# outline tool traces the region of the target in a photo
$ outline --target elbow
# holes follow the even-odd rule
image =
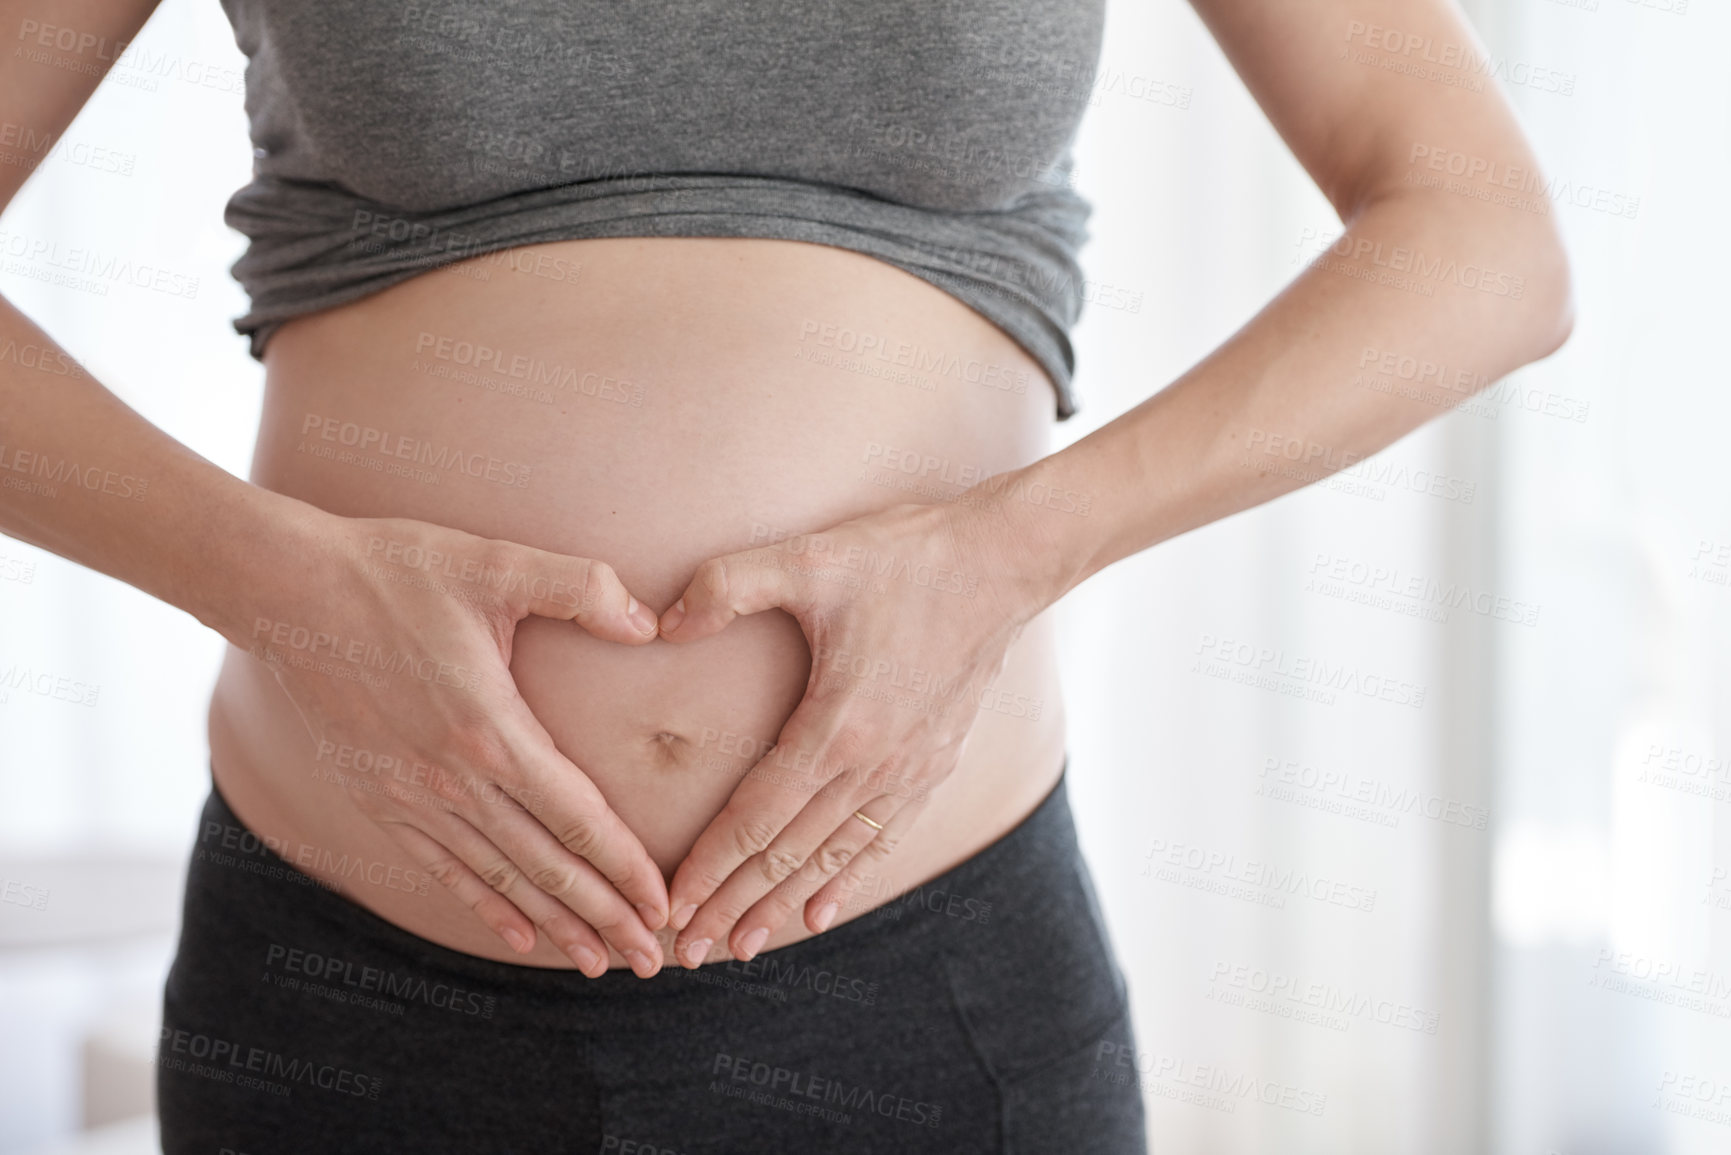
[[[1409,213],[1414,229],[1448,256],[1435,257],[1450,267],[1475,265],[1482,273],[1462,299],[1475,314],[1473,325],[1483,340],[1483,355],[1504,365],[1498,375],[1555,354],[1572,335],[1575,307],[1570,257],[1553,216],[1473,201],[1463,204],[1455,194],[1425,191],[1391,195],[1392,211]],[[1496,270],[1494,281],[1485,278],[1483,270]]]
[[[1545,218],[1533,231],[1526,256],[1526,264],[1532,271],[1530,279],[1530,305],[1522,325],[1525,348],[1523,362],[1540,361],[1558,351],[1573,333],[1574,307],[1572,275],[1567,251],[1553,223]]]
[[[1375,202],[1375,209],[1351,215],[1354,228],[1373,211],[1410,214],[1404,220],[1420,248],[1432,248],[1432,261],[1446,269],[1475,267],[1477,283],[1460,282],[1466,291],[1456,298],[1463,312],[1455,314],[1454,321],[1467,323],[1480,337],[1481,357],[1500,366],[1497,376],[1553,355],[1569,340],[1574,324],[1574,292],[1569,256],[1553,217],[1473,201],[1463,205],[1456,195],[1427,190],[1397,193]]]

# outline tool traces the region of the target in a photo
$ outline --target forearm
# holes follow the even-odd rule
[[[116,398],[9,302],[0,297],[0,531],[132,585],[186,611],[233,640],[246,627],[249,598],[265,583],[293,582],[295,567],[312,564],[320,510],[238,479],[160,431]]]
[[[1337,243],[1240,331],[1167,388],[1072,446],[1024,469],[984,482],[968,501],[1028,560],[1025,595],[1035,613],[1099,570],[1160,542],[1314,482],[1378,451],[1519,366],[1549,354],[1566,336],[1569,324],[1567,275],[1560,247],[1546,218],[1520,220],[1509,210],[1445,204],[1433,195],[1415,194],[1384,198],[1365,210]],[[1367,387],[1387,353],[1422,387],[1397,391]],[[1085,502],[1065,501],[1069,514],[1028,496],[1053,492],[1084,495]],[[1396,285],[1359,278],[1380,274],[1403,279]]]

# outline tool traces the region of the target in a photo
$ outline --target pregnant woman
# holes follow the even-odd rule
[[[1206,361],[1087,438],[1049,455],[1051,421],[1069,417],[1087,204],[1070,184],[1070,149],[1092,85],[1104,23],[1101,0],[994,2],[361,5],[350,0],[223,0],[243,52],[255,169],[225,218],[251,242],[233,271],[252,299],[237,325],[265,366],[265,404],[249,483],[226,474],[148,425],[93,379],[0,363],[0,441],[146,481],[137,502],[87,487],[0,490],[0,528],[181,606],[232,642],[210,703],[211,793],[198,828],[159,1052],[159,1103],[166,1151],[1136,1152],[1145,1141],[1127,999],[1064,799],[1065,739],[1051,605],[1104,566],[1373,454],[1443,409],[1351,385],[1367,347],[1495,378],[1558,347],[1571,326],[1567,266],[1550,221],[1440,188],[1413,157],[1453,155],[1534,164],[1503,98],[1396,67],[1417,43],[1476,45],[1447,0],[1196,0],[1197,11],[1348,228],[1340,241]],[[89,96],[100,70],[50,67],[39,51],[0,60],[5,119],[58,136]],[[14,5],[21,38],[131,40],[155,0]],[[0,301],[0,336],[43,364],[74,365],[27,317]]]

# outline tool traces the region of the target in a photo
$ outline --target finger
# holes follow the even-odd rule
[[[801,809],[761,852],[740,863],[699,907],[678,936],[675,951],[677,959],[686,959],[698,946],[728,935],[737,957],[751,958],[760,948],[766,935],[752,941],[747,934],[752,928],[737,928],[741,915],[805,868],[826,842],[839,831],[853,826],[853,835],[863,844],[862,830],[876,835],[876,828],[853,815],[862,811],[880,825],[900,807],[900,799],[890,798],[887,806],[879,797],[881,789],[862,789],[851,773],[834,778]]]
[[[623,644],[643,644],[656,638],[660,627],[656,615],[631,594],[611,566],[604,562],[558,554],[521,546],[511,546],[504,593],[518,595],[513,604],[521,613],[573,622],[597,638]]]
[[[855,743],[821,739],[840,725],[833,705],[807,694],[783,728],[776,745],[757,762],[736,787],[725,806],[705,828],[677,869],[669,889],[671,924],[677,929],[685,929],[698,909],[744,861],[763,852],[775,838],[844,767],[841,757]],[[839,817],[829,828],[839,825]]]
[[[535,946],[535,923],[508,899],[491,888],[451,850],[416,828],[395,819],[379,822],[390,837],[400,846],[432,877],[438,880],[518,953],[528,953]]]
[[[928,799],[923,797],[903,806],[884,824],[885,828],[849,859],[842,869],[805,902],[805,923],[815,934],[828,930],[843,907],[856,906],[866,909],[882,904],[873,900],[884,898],[878,872],[905,837],[927,805]],[[745,916],[752,920],[757,912],[751,911]]]
[[[575,809],[559,809],[535,787],[519,800],[524,807],[483,806],[465,815],[500,853],[483,864],[471,862],[485,882],[504,892],[514,872],[573,911],[646,977],[661,966],[661,948],[651,929],[665,924],[665,896],[653,895],[635,910],[631,904],[649,881],[660,887],[660,874],[636,838],[608,806],[590,781],[573,767],[563,789],[587,799]],[[616,869],[618,881],[601,868],[601,862],[630,863],[635,856],[642,861]],[[565,815],[562,824],[553,814]]]
[[[620,953],[643,978],[652,975],[661,966],[661,950],[657,940],[623,898],[591,865],[559,845],[546,829],[524,812],[502,810],[502,814],[487,814],[488,825],[465,859],[483,881],[495,890],[510,896],[520,884],[540,891],[573,912]]]
[[[781,568],[782,550],[758,549],[711,559],[701,564],[681,597],[662,615],[659,625],[660,636],[674,642],[690,642],[717,633],[738,616],[754,614],[772,608],[790,608],[799,600],[800,580]]]
[[[676,960],[690,967],[701,963],[715,937],[726,933],[733,956],[748,961],[759,953],[770,936],[817,890],[881,833],[902,803],[893,797],[881,796],[850,812],[837,829],[833,828],[797,870],[763,893],[765,888],[755,883],[760,876],[748,865],[737,872],[696,915],[686,935],[690,940],[687,946],[676,948]]]
[[[454,813],[440,812],[434,818],[437,828],[429,835],[461,858],[472,875],[491,892],[504,897],[530,920],[589,977],[597,977],[608,969],[607,946],[593,928],[560,902],[530,883],[521,870],[493,873],[504,854],[470,823]]]
[[[669,906],[666,881],[640,841],[610,806],[593,781],[559,751],[550,736],[520,696],[508,708],[507,721],[519,736],[507,760],[525,786],[516,800],[561,845],[596,869],[641,914],[643,925],[650,931],[666,925]]]

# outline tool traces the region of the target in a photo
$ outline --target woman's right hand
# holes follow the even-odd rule
[[[654,934],[667,920],[666,882],[642,845],[581,770],[564,757],[519,694],[509,668],[516,624],[530,614],[564,620],[604,640],[635,646],[657,638],[657,616],[631,596],[610,566],[414,520],[347,518],[320,512],[312,549],[282,581],[245,599],[252,623],[225,629],[230,641],[268,664],[317,742],[350,746],[437,768],[423,790],[381,789],[365,775],[351,775],[346,789],[355,804],[519,953],[533,950],[537,926],[591,978],[606,971],[610,944],[642,978],[656,973],[664,958]]]

